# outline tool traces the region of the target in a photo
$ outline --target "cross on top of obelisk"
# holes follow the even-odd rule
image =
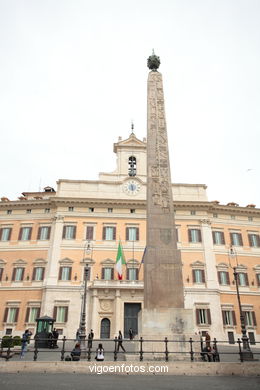
[[[149,69],[153,71],[157,71],[158,67],[159,69],[160,63],[160,57],[155,55],[154,48],[151,57],[150,55],[147,61],[147,65]]]

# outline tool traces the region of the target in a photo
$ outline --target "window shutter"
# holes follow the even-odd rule
[[[222,311],[222,317],[224,326],[225,325],[227,324],[226,321],[225,311]]]
[[[39,227],[38,230],[37,236],[37,240],[39,240],[41,236],[41,233],[42,227]]]
[[[14,268],[12,274],[12,281],[14,281],[15,280],[16,268]]]
[[[260,286],[260,276],[256,275],[257,285]]]
[[[230,233],[230,239],[231,245],[234,245],[233,235],[234,234]]]
[[[199,325],[200,323],[199,310],[200,309],[196,309],[196,324]]]
[[[5,324],[7,322],[8,314],[8,309],[9,311],[8,307],[6,307],[4,312],[4,316],[3,321]]]
[[[28,306],[26,310],[25,323],[28,323],[29,321],[30,308]]]
[[[22,268],[21,281],[23,281],[24,277],[25,268]]]
[[[94,228],[93,226],[87,226],[86,235],[86,239],[89,240],[93,240],[93,236]]]
[[[37,319],[41,316],[40,315],[41,308],[39,308],[41,307],[37,308],[36,320]]]
[[[218,281],[220,285],[221,283],[221,276],[220,278],[221,273],[222,272],[218,271]]]
[[[102,233],[102,240],[106,240],[106,228],[104,225]]]
[[[249,244],[251,248],[253,245],[252,235],[250,234],[248,234]]]
[[[18,320],[19,312],[19,308],[16,308],[15,317],[14,323],[15,321],[17,324]]]
[[[57,312],[57,306],[54,306],[53,314],[53,318],[56,322]]]
[[[35,279],[36,271],[36,267],[33,268],[32,280],[34,281]]]
[[[69,267],[69,271],[68,280],[71,280],[72,267]]]
[[[233,325],[236,326],[237,324],[236,320],[236,316],[235,311],[232,311]]]
[[[243,246],[242,234],[240,232],[239,234],[239,245],[242,246]]]
[[[242,314],[244,318],[245,325],[247,325],[247,319],[245,311],[242,311]]]
[[[244,274],[245,276],[246,285],[249,286],[248,274],[246,273]]]
[[[105,272],[104,268],[102,268],[101,279],[102,279],[106,278],[104,276]]]
[[[253,323],[254,326],[257,326],[256,317],[255,313],[256,312],[252,311],[252,315]]]
[[[188,236],[189,242],[193,242],[192,241],[191,229],[188,229]]]
[[[199,242],[202,242],[202,237],[201,230],[198,229],[198,238]]]
[[[139,269],[136,269],[136,280],[139,280]]]
[[[193,284],[194,283],[196,283],[195,272],[194,268],[192,271]]]
[[[0,268],[0,282],[2,280],[3,272],[3,268]]]
[[[129,268],[127,268],[127,275],[126,279],[129,280]]]
[[[48,227],[47,238],[49,241],[51,232],[51,227]]]
[[[213,239],[213,243],[216,244],[215,232],[213,230],[212,235]]]
[[[113,240],[116,240],[116,227],[113,227]]]
[[[111,269],[111,280],[114,280],[114,269]]]
[[[205,270],[201,270],[202,276],[202,283],[205,283]]]
[[[77,238],[76,237],[76,226],[73,226],[73,239]]]
[[[0,228],[0,240],[2,240],[2,228]]]
[[[260,247],[260,238],[258,234],[257,237],[257,247]]]
[[[19,233],[18,240],[21,240],[23,228],[20,228]]]
[[[225,243],[225,237],[223,232],[221,232],[221,242],[223,246]]]
[[[126,241],[130,240],[129,239],[129,229],[130,228],[126,227]]]
[[[63,230],[62,237],[64,240],[66,236],[66,226],[63,226]]]
[[[65,317],[64,322],[67,322],[68,320],[68,307],[65,307]]]
[[[61,280],[62,274],[62,267],[60,267],[59,270],[59,275],[58,280]]]
[[[209,326],[211,323],[211,318],[210,309],[207,309],[207,319]]]
[[[136,230],[136,241],[139,241],[139,227],[137,227]]]
[[[29,228],[28,240],[32,239],[31,238],[32,231],[32,227]]]
[[[43,269],[42,276],[42,280],[44,280],[45,272],[45,267],[41,268]]]
[[[230,281],[229,272],[226,272],[227,284],[230,285]]]

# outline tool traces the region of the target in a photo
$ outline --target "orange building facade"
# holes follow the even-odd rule
[[[47,187],[44,192],[26,193],[15,202],[2,197],[0,206],[0,337],[6,334],[21,335],[26,327],[35,332],[35,318],[46,315],[56,318],[55,325],[59,332],[69,338],[74,338],[79,325],[82,306],[84,268],[87,264],[90,270],[87,286],[87,330],[93,329],[96,337],[113,337],[123,328],[126,336],[130,326],[138,333],[138,312],[143,306],[143,270],[142,259],[146,243],[146,140],[141,141],[132,133],[126,141],[121,139],[113,145],[117,158],[117,166],[113,173],[101,173],[97,181],[61,180],[57,181],[57,190]],[[226,205],[208,201],[205,184],[172,184],[179,248],[182,254],[183,278],[185,289],[185,307],[194,310],[194,333],[207,331],[216,339],[232,341],[241,335],[239,311],[232,267],[237,266],[242,307],[245,316],[247,329],[251,342],[260,340],[260,210],[251,205],[240,207],[233,202]],[[118,281],[115,265],[119,239],[122,244],[126,262],[123,279]],[[230,255],[231,245],[234,251]]]

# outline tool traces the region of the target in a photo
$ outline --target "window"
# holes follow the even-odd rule
[[[245,311],[241,312],[243,313],[245,320],[245,324],[248,326],[257,326],[255,312],[253,311]]]
[[[32,280],[35,281],[42,281],[44,279],[44,275],[45,269],[44,267],[35,267],[33,270]]]
[[[238,246],[243,246],[242,236],[241,233],[232,232],[231,234],[230,232],[231,245]]]
[[[202,325],[205,324],[209,325],[211,324],[211,320],[210,309],[204,308],[206,309],[202,308],[200,309],[196,309],[196,321],[198,325]]]
[[[213,214],[213,218],[218,218],[218,214]]]
[[[9,215],[12,214],[12,210],[7,210],[7,214]]]
[[[200,229],[188,229],[189,242],[195,243],[200,242],[202,242],[201,233]]]
[[[64,323],[67,322],[68,316],[68,307],[66,306],[54,306],[53,318],[54,318],[56,322],[60,323]]]
[[[94,212],[94,208],[92,207],[90,207],[89,210],[89,212]]]
[[[75,211],[74,210],[74,207],[68,207],[68,211],[71,212]]]
[[[259,287],[260,285],[260,273],[258,274],[256,274],[257,284]]]
[[[24,241],[32,239],[31,238],[32,227],[23,227],[21,228],[20,229],[18,240]]]
[[[127,227],[126,230],[126,241],[138,241],[139,239],[139,228],[137,227]]]
[[[116,227],[112,226],[104,226],[103,229],[103,240],[115,240],[116,238]]]
[[[248,280],[248,276],[247,273],[242,272],[238,272],[238,282],[239,286],[248,286],[249,284]]]
[[[32,210],[31,209],[27,209],[26,212],[28,214],[30,214]]]
[[[1,228],[0,231],[0,240],[3,241],[9,241],[11,237],[11,235],[12,229],[10,228]]]
[[[130,213],[135,213],[137,211],[134,209],[130,209]]]
[[[201,269],[194,269],[192,270],[193,278],[193,283],[205,283],[205,271]]]
[[[10,308],[5,308],[4,318],[3,322],[12,323],[16,323],[18,320],[19,312],[19,308],[17,307],[8,307]]]
[[[102,268],[102,279],[107,280],[113,280],[114,278],[114,269],[110,267],[106,267]]]
[[[223,322],[224,325],[235,326],[236,326],[236,319],[235,312],[230,310],[222,310],[222,314]]]
[[[232,215],[230,216],[232,220],[235,220],[235,215]]]
[[[248,221],[253,221],[253,217],[248,217]]]
[[[48,226],[41,226],[43,227],[39,227],[38,232],[38,234],[37,239],[40,240],[49,240],[50,238],[50,234],[51,228]]]
[[[127,268],[127,280],[134,281],[134,280],[138,280],[138,269],[136,268]]]
[[[219,284],[222,285],[229,285],[230,283],[229,273],[226,271],[218,271],[218,276]]]
[[[258,234],[248,234],[249,244],[252,247],[260,247],[260,238]]]
[[[17,267],[13,269],[12,277],[12,281],[23,281],[24,275],[24,269],[25,271],[24,267]]]
[[[63,227],[63,239],[75,239],[76,235],[76,226],[72,225],[68,225]]]
[[[190,213],[192,215],[196,215],[196,211],[195,210],[191,210]]]
[[[71,273],[72,267],[66,266],[62,266],[61,268],[60,266],[59,275],[59,280],[63,281],[67,281],[71,280]]]
[[[37,318],[39,318],[40,314],[40,307],[28,307],[26,311],[26,315],[25,320],[26,323],[35,323]]]
[[[113,212],[113,208],[108,208],[108,213],[112,213]]]
[[[3,272],[3,268],[0,268],[0,283],[2,280]]]
[[[94,236],[94,226],[87,226],[86,229],[86,240],[93,240]]]
[[[50,208],[45,208],[45,213],[50,213]]]
[[[128,160],[128,172],[129,176],[134,177],[132,176],[136,176],[136,158],[134,156],[130,156]]]
[[[213,243],[217,245],[224,245],[225,243],[224,233],[221,231],[214,231],[212,232],[213,238]]]

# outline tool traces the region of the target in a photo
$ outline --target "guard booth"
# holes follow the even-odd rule
[[[37,324],[37,325],[35,337],[38,341],[37,344],[39,348],[47,348],[49,347],[50,335],[52,334],[54,322],[56,320],[48,316],[43,316],[35,320]]]

